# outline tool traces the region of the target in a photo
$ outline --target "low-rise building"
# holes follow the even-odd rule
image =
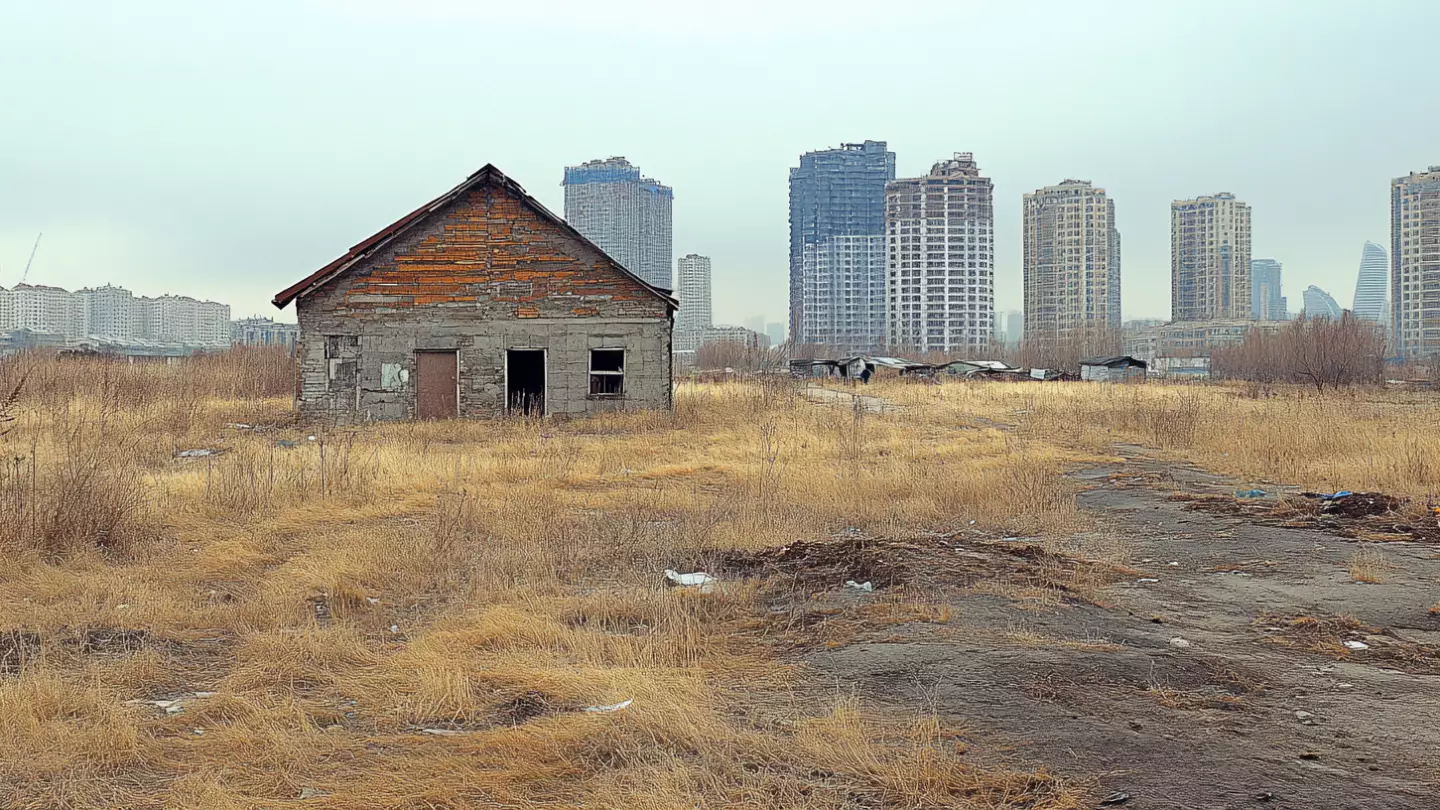
[[[263,317],[253,317],[233,321],[231,327],[231,345],[253,347],[280,347],[292,352],[297,344],[300,332],[298,323],[279,322]]]

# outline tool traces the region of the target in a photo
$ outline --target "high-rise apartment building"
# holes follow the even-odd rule
[[[1352,306],[1352,313],[1359,318],[1372,321],[1381,321],[1387,302],[1389,281],[1388,258],[1383,247],[1368,240],[1363,247]]]
[[[1251,317],[1260,320],[1284,320],[1288,318],[1288,303],[1282,292],[1283,264],[1277,260],[1268,258],[1250,260],[1251,289]]]
[[[668,290],[672,289],[671,269],[673,249],[672,230],[673,189],[641,174],[641,170],[623,157],[613,157],[566,168],[564,173],[565,219],[620,264],[652,285]]]
[[[805,314],[799,340],[803,344],[816,344],[842,354],[871,352],[885,344],[885,239],[882,235],[864,236],[835,235],[816,243],[805,245],[802,257],[802,307]]]
[[[1391,307],[1393,338],[1399,351],[1405,356],[1415,358],[1440,358],[1440,165],[1392,180],[1391,211],[1392,215],[1391,280]]]
[[[877,256],[868,238],[883,238],[885,231],[885,186],[895,178],[895,156],[882,140],[843,144],[840,148],[805,153],[789,174],[790,251],[789,272],[790,340],[797,344],[824,343],[844,335],[849,344],[836,350],[871,351],[883,342],[884,320],[883,310],[885,266],[883,248]],[[847,274],[848,279],[832,280],[817,274],[834,272]],[[806,301],[825,302],[823,312],[806,308]],[[856,266],[857,255],[878,265]],[[873,335],[876,343],[861,346],[852,341],[870,340]],[[830,244],[835,238],[846,238],[844,244]],[[877,313],[873,309],[877,299],[883,308]]]
[[[1177,200],[1172,203],[1172,320],[1177,321],[1194,321],[1249,318],[1251,312],[1250,268],[1251,258],[1251,208],[1227,192],[1188,200]]]
[[[1330,294],[1317,286],[1311,284],[1303,293],[1304,315],[1308,318],[1340,318],[1342,314],[1342,309]]]
[[[886,345],[899,349],[946,352],[983,350],[989,346],[994,320],[993,187],[991,179],[981,176],[973,154],[962,152],[934,164],[927,176],[894,181],[886,189],[886,235],[888,246]]]
[[[190,345],[228,345],[232,339],[228,305],[181,296],[135,297],[126,289],[108,285],[71,292],[58,287],[20,284],[9,290],[0,287],[0,331],[20,330],[59,335],[68,340],[91,338],[117,343],[144,341]]]
[[[1058,185],[1045,187],[1023,197],[1023,257],[1025,322],[1032,338],[1064,343],[1121,329],[1120,286],[1120,240],[1115,221],[1115,205],[1103,189],[1096,188],[1088,181],[1068,179]]]
[[[684,351],[697,349],[712,325],[712,286],[710,258],[691,253],[677,260],[676,291],[679,308],[676,314],[672,344],[675,351]]]

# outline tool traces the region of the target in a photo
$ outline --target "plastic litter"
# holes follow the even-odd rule
[[[1265,491],[1260,489],[1249,489],[1251,490],[1240,491],[1235,493],[1235,497],[1241,499],[1264,498],[1267,494]]]
[[[1295,714],[1296,719],[1303,725],[1311,726],[1316,725],[1315,717],[1312,713],[1305,711],[1296,711]]]
[[[180,458],[187,458],[206,457],[214,455],[216,451],[209,449],[190,449],[178,452],[176,456]]]
[[[1369,645],[1361,641],[1349,640],[1342,641],[1344,647],[1351,650],[1360,651],[1369,649]]]
[[[663,572],[666,578],[672,585],[686,587],[698,587],[703,591],[708,591],[719,579],[704,572],[680,573],[672,569],[665,569]]]
[[[1319,498],[1323,501],[1329,501],[1338,500],[1354,494],[1352,491],[1346,490],[1328,494],[1320,494]]]
[[[469,732],[461,730],[437,728],[423,728],[421,733],[437,736],[456,736],[465,734]]]
[[[1147,583],[1158,583],[1160,580],[1156,578],[1141,578],[1136,580],[1136,584]]]
[[[863,583],[858,583],[853,580],[847,580],[844,584],[846,588],[856,589],[865,592],[873,592],[874,587],[871,581],[867,581]]]
[[[291,449],[297,447],[297,442],[289,440],[280,439],[276,441],[275,445],[280,448]]]
[[[240,423],[231,423],[227,426],[231,429],[240,430],[252,430],[253,426],[248,424]]]
[[[306,800],[321,797],[328,795],[326,792],[312,787],[302,787],[299,796],[299,800]]]
[[[633,704],[633,699],[627,699],[619,703],[610,705],[586,707],[583,711],[590,713],[610,713],[620,711]]]
[[[1131,795],[1124,792],[1117,792],[1112,794],[1100,801],[1100,806],[1104,807],[1109,806],[1117,806],[1125,804],[1131,800]]]
[[[1189,648],[1193,645],[1189,640],[1179,637],[1175,637],[1170,639],[1169,643],[1171,647],[1182,649]]]
[[[1180,563],[1177,561],[1173,561],[1168,563],[1167,562],[1167,566],[1172,567],[1179,567]]]
[[[377,597],[370,597],[366,596],[366,602],[371,605],[379,604],[381,600]]]
[[[1255,795],[1254,800],[1258,802],[1268,802],[1276,800],[1276,794],[1268,791]]]

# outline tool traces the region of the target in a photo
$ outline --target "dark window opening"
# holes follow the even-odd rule
[[[625,353],[623,349],[595,349],[591,351],[590,370],[590,395],[595,396],[624,396],[624,365]]]

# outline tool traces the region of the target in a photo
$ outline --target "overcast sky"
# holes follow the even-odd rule
[[[1226,190],[1252,205],[1254,256],[1281,259],[1292,309],[1305,286],[1318,283],[1348,308],[1364,240],[1388,244],[1388,183],[1392,177],[1440,163],[1440,66],[1434,49],[1440,2],[1310,0],[1050,2],[731,0],[715,4],[666,0],[409,0],[255,0],[231,3],[0,1],[0,286],[16,284],[37,231],[46,232],[28,280],[71,288],[111,282],[143,294],[182,293],[229,303],[235,316],[274,313],[271,296],[489,161],[561,213],[563,166],[620,154],[675,190],[675,251],[713,257],[716,320],[786,319],[787,172],[802,152],[870,138],[889,141],[901,176],[916,175],[953,151],[972,151],[996,189],[997,308],[1021,307],[1020,195],[1067,178],[1091,179],[1114,197],[1123,241],[1124,317],[1165,317],[1169,311],[1169,201]]]

